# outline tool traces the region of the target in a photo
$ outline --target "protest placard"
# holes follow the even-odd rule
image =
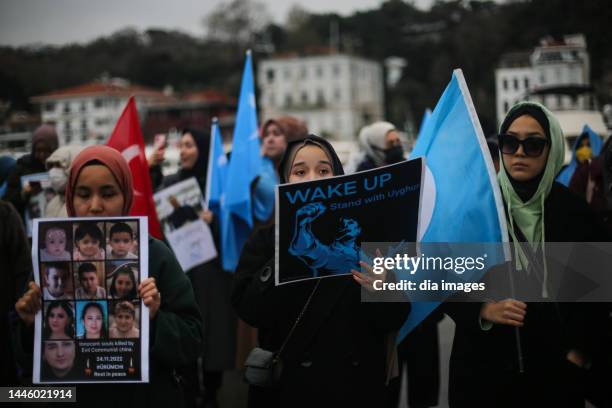
[[[307,182],[286,184],[276,187],[276,285],[308,279],[350,274],[352,269],[360,270],[359,261],[366,260],[375,254],[363,254],[360,247],[363,242],[416,242],[423,170],[423,159],[415,159],[359,173]]]
[[[42,289],[42,307],[35,317],[33,383],[148,382],[149,317],[147,309],[138,295],[138,286],[148,275],[148,229],[146,217],[35,219],[33,225],[32,257],[35,281]]]
[[[175,254],[182,268],[186,271],[194,267],[217,257],[217,252],[209,226],[200,218],[200,214],[204,209],[204,203],[202,193],[195,177],[180,182],[160,191],[154,195],[154,199],[157,212],[164,234]]]

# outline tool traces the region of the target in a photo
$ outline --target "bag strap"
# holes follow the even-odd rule
[[[277,357],[280,356],[300,321],[308,307],[322,279],[318,279],[311,293],[310,294],[296,320],[288,334],[280,348],[278,352],[276,353]]]

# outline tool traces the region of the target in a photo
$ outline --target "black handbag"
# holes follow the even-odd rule
[[[320,279],[316,284],[304,305],[294,324],[285,339],[278,352],[269,351],[256,346],[249,354],[245,362],[245,370],[244,377],[247,383],[254,386],[265,387],[272,387],[279,382],[282,373],[283,363],[282,365],[281,355],[285,347],[310,303],[319,285]]]

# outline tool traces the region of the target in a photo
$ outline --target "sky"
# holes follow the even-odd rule
[[[132,27],[142,31],[148,28],[177,29],[196,36],[205,36],[203,18],[216,8],[224,0],[27,0],[0,0],[0,45],[20,46],[34,44],[46,44],[61,45],[69,43],[85,43],[101,36],[106,36],[126,27]],[[314,13],[333,12],[343,15],[349,15],[356,11],[377,8],[384,0],[309,0],[302,2],[301,7]],[[288,11],[295,2],[288,0],[261,0],[266,6],[268,11],[275,22],[284,23]],[[430,6],[434,0],[409,0],[418,7],[425,8]]]

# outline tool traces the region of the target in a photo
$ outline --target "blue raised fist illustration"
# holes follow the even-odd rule
[[[362,233],[362,229],[356,220],[349,218],[341,218],[339,227],[332,243],[328,245],[321,242],[314,234],[311,229],[313,221],[326,211],[326,207],[322,202],[308,203],[295,212],[295,231],[289,249],[289,253],[297,257],[310,267],[315,277],[350,273],[351,269],[359,269],[360,249],[356,242],[357,237]]]

